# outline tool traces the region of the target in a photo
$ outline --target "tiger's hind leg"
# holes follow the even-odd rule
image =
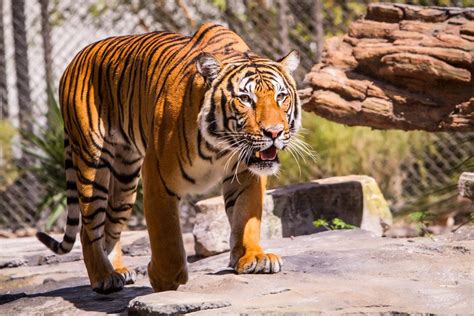
[[[116,155],[114,163],[114,168],[115,174],[112,173],[109,190],[109,197],[105,227],[105,238],[106,250],[109,255],[109,258],[116,272],[120,273],[123,277],[126,284],[133,284],[136,279],[136,275],[135,271],[126,268],[122,259],[122,251],[120,241],[120,235],[130,216],[135,202],[141,166],[143,159],[141,154],[137,151],[132,149],[128,146],[116,146]]]
[[[121,274],[115,271],[107,256],[104,232],[104,228],[106,220],[106,213],[108,202],[109,186],[111,171],[108,166],[98,158],[94,161],[84,158],[84,151],[81,156],[77,155],[73,155],[73,161],[76,171],[77,183],[77,187],[82,218],[81,238],[84,260],[92,287],[96,292],[105,294],[121,290],[125,284],[125,280]],[[108,161],[113,160],[113,157],[103,157]]]

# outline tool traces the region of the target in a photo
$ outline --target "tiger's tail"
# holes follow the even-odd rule
[[[64,254],[69,253],[72,249],[76,240],[76,236],[79,230],[80,226],[80,219],[79,214],[71,216],[70,212],[75,208],[70,209],[68,214],[65,232],[63,236],[63,241],[59,242],[44,232],[37,232],[35,237],[44,244],[56,254]]]
[[[77,178],[75,169],[72,161],[71,152],[72,152],[67,133],[66,132],[64,145],[65,149],[65,169],[66,173],[67,205],[68,212],[66,226],[63,240],[59,242],[44,232],[39,232],[35,235],[38,239],[56,254],[64,254],[69,253],[72,249],[76,240],[76,236],[79,231],[81,226],[79,201],[76,183]]]
[[[55,253],[58,254],[65,254],[70,252],[73,248],[80,225],[80,223],[71,223],[68,216],[68,221],[64,235],[62,241],[60,242],[50,236],[44,232],[37,232],[36,235],[39,241],[40,241]]]

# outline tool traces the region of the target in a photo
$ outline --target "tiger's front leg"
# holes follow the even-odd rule
[[[186,255],[182,238],[179,220],[178,207],[178,198],[176,194],[172,192],[160,173],[160,164],[155,155],[154,150],[149,148],[146,153],[144,163],[142,167],[142,176],[144,195],[144,208],[151,248],[151,260],[148,266],[148,275],[152,286],[155,292],[171,290],[176,290],[180,284],[186,284],[188,277]]]
[[[264,196],[266,184],[266,176],[257,176],[246,170],[238,174],[238,178],[230,175],[223,180],[223,193],[226,207],[226,211],[231,227],[230,247],[231,249],[229,266],[233,268],[238,273],[275,273],[280,272],[282,264],[280,256],[270,253],[265,253],[260,245],[260,230]]]

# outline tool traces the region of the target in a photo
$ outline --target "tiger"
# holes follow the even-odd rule
[[[205,23],[191,37],[171,32],[158,32],[110,37],[91,44],[78,53],[66,68],[59,83],[59,101],[64,124],[64,139],[67,206],[67,220],[63,240],[59,242],[42,231],[36,237],[56,254],[70,253],[79,231],[85,265],[92,289],[97,292],[106,294],[120,290],[136,281],[136,273],[123,264],[120,236],[134,205],[141,175],[144,199],[144,212],[151,248],[151,258],[147,268],[150,284],[155,292],[177,289],[188,280],[187,261],[179,220],[178,204],[184,196],[205,192],[221,183],[227,217],[231,226],[229,267],[239,274],[281,272],[282,260],[279,255],[265,252],[260,244],[260,228],[267,177],[278,172],[280,165],[278,153],[290,146],[301,124],[301,107],[293,75],[300,61],[299,53],[295,49],[276,62],[253,53],[243,39],[226,27],[212,23]]]

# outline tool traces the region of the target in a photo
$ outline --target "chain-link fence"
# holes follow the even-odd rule
[[[342,34],[350,22],[365,12],[368,1],[276,0],[158,0],[154,1],[136,0],[12,0],[0,2],[0,135],[0,191],[0,226],[6,225],[12,228],[37,224],[38,217],[38,205],[45,193],[42,183],[27,169],[32,164],[24,156],[20,143],[26,132],[38,133],[42,126],[48,126],[48,106],[51,102],[50,88],[55,92],[61,75],[67,64],[80,49],[92,42],[114,35],[141,33],[156,30],[166,30],[192,34],[201,23],[214,21],[228,26],[241,35],[255,52],[274,59],[282,56],[292,49],[298,49],[302,56],[302,64],[296,76],[300,84],[305,73],[318,61],[324,37]],[[407,200],[415,201],[435,186],[444,186],[450,178],[449,170],[473,154],[471,146],[459,146],[459,140],[467,135],[443,135],[435,136],[437,149],[436,155],[425,152],[418,159],[424,162],[405,166],[407,182],[404,189]],[[432,1],[417,1],[422,4],[465,6],[467,1]]]

